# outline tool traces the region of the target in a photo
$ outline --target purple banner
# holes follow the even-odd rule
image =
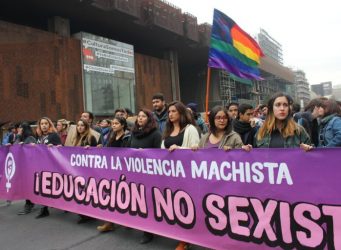
[[[299,149],[256,149],[249,152],[234,150],[227,152],[215,149],[194,151],[188,150],[178,150],[171,153],[166,150],[107,148],[47,147],[43,145],[16,145],[9,147],[0,147],[0,198],[8,200],[19,199],[29,199],[33,202],[90,216],[161,235],[215,249],[266,249],[270,248],[301,249],[311,248],[326,249],[341,249],[341,196],[340,192],[341,168],[339,161],[340,149],[316,149],[306,153]]]

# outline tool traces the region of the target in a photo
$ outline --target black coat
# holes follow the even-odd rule
[[[154,129],[154,130],[147,134],[140,135],[132,132],[129,143],[129,147],[134,148],[160,148],[161,146],[161,134],[158,129]]]
[[[47,135],[43,135],[37,138],[37,144],[41,144],[50,145],[48,144],[57,145],[62,145],[61,139],[57,133],[52,132]]]
[[[313,144],[317,147],[319,142],[318,137],[319,132],[319,128],[317,119],[314,119],[311,112],[307,111],[305,112],[303,112],[295,113],[293,117],[296,122],[300,125],[303,126],[306,131],[309,135]]]

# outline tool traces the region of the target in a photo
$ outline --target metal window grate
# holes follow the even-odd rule
[[[223,70],[220,70],[219,73],[219,77],[220,81],[219,85],[220,91],[220,96],[225,106],[229,103],[236,99],[236,85],[235,80],[230,78],[227,72]]]

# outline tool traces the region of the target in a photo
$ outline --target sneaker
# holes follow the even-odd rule
[[[106,232],[113,231],[114,229],[114,224],[110,222],[106,222],[102,225],[97,227],[97,230],[100,232]]]
[[[49,212],[48,207],[45,207],[41,208],[40,213],[36,216],[36,220],[37,219],[43,218],[49,216]]]
[[[184,242],[180,241],[182,242],[179,242],[175,250],[185,250],[189,249],[189,245],[190,246],[188,243]]]

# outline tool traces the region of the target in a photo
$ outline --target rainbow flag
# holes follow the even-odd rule
[[[258,66],[260,62],[260,57],[264,56],[263,52],[255,40],[238,26],[233,20],[220,11],[215,9],[211,37],[211,44],[209,54],[209,61],[208,66],[214,68],[224,69],[230,73],[240,78],[261,80]]]

